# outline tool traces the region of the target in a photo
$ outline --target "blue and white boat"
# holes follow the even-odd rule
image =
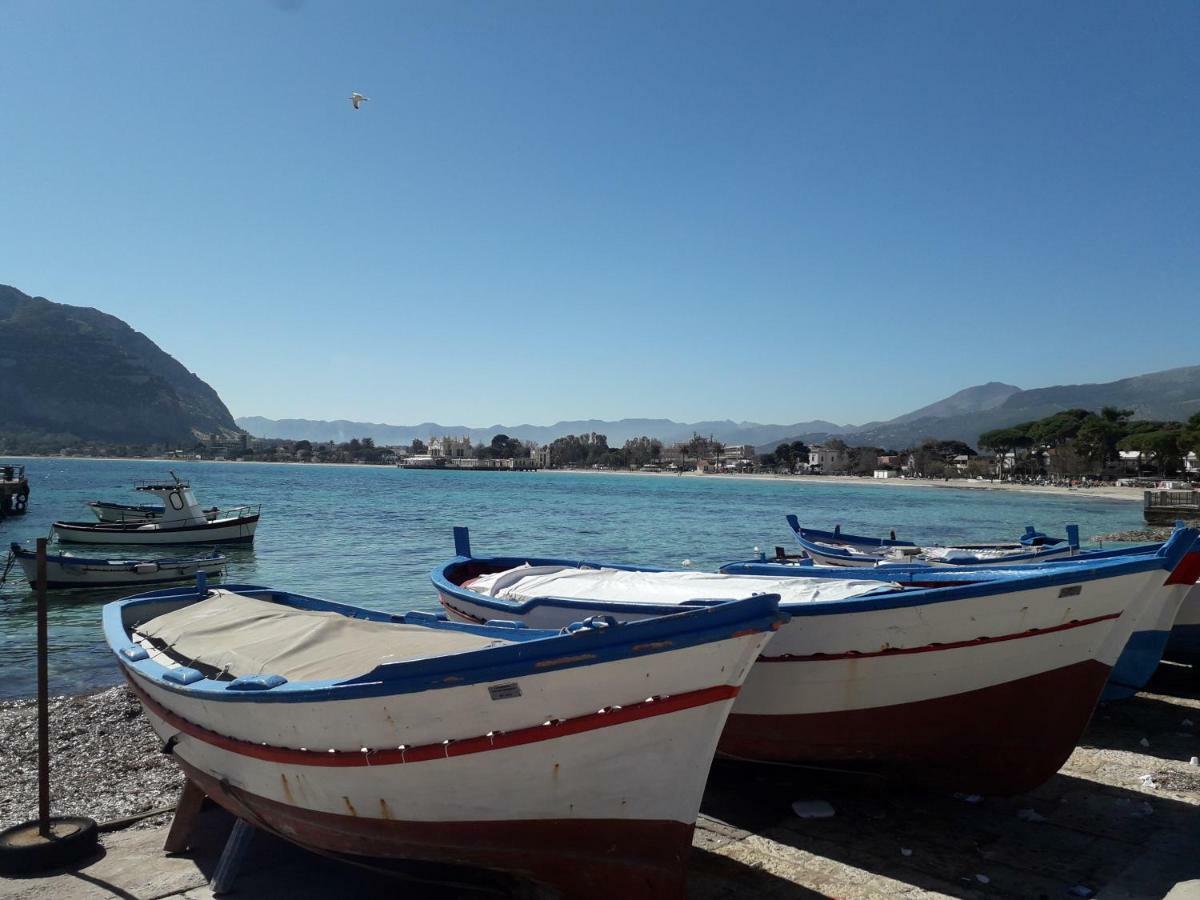
[[[456,529],[456,555],[430,575],[445,610],[463,620],[511,619],[537,627],[557,627],[585,616],[603,614],[629,621],[758,591],[781,596],[781,608],[792,616],[753,669],[727,723],[718,749],[728,756],[758,760],[873,767],[943,788],[990,794],[1019,793],[1036,787],[1061,767],[1086,726],[1113,667],[1147,605],[1159,602],[1164,581],[1195,582],[1196,567],[1181,565],[1198,532],[1181,528],[1157,552],[1082,561],[1076,564],[976,568],[942,567],[849,569],[791,566],[747,574],[683,572],[569,559],[473,556],[465,529]]]
[[[75,543],[133,545],[205,545],[253,542],[261,511],[259,506],[245,506],[220,510],[203,510],[189,485],[172,474],[173,483],[140,485],[134,490],[160,497],[162,503],[163,515],[151,519],[85,522],[55,521],[50,530],[60,543]]]
[[[135,596],[104,607],[105,637],[156,733],[190,780],[235,816],[323,853],[447,862],[507,871],[551,886],[571,898],[682,898],[695,821],[716,743],[746,674],[783,620],[774,595],[677,610],[649,621],[621,625],[608,616],[582,619],[561,630],[534,630],[510,621],[464,626],[429,613],[389,614],[263,587],[235,584],[218,591],[201,584]]]
[[[210,554],[185,557],[157,558],[104,558],[82,557],[66,552],[47,554],[46,589],[57,590],[90,588],[95,589],[146,587],[192,580],[200,573],[211,579],[219,578],[223,573],[229,558],[213,550]],[[35,552],[14,542],[10,546],[11,558],[20,565],[31,588],[37,589],[37,558]]]
[[[1200,628],[1188,625],[1194,619],[1200,626],[1200,588],[1194,586],[1195,575],[1200,572],[1200,546],[1194,546],[1187,555],[1184,567],[1164,580],[1159,596],[1141,608],[1129,638],[1107,682],[1102,699],[1108,701],[1128,698],[1146,686],[1164,657],[1181,659],[1200,658]],[[851,567],[818,565],[813,559],[778,558],[771,560],[764,558],[728,564],[720,568],[723,573],[764,576],[791,575],[798,577],[873,578],[890,581],[919,582],[937,567],[917,558],[905,563],[895,562],[873,567]],[[1161,551],[1163,543],[1098,550],[1081,549],[1069,558],[1043,560],[1014,565],[1013,571],[1018,572],[1029,566],[1046,567],[1072,566],[1092,562],[1151,555]],[[999,570],[1004,567],[992,565],[983,567],[959,566],[954,569],[964,577],[975,577],[982,570]],[[794,515],[787,520],[804,547],[804,541]],[[1067,526],[1072,544],[1078,545],[1078,527]]]
[[[1030,564],[1071,557],[1079,550],[1078,526],[1068,524],[1066,538],[1053,538],[1029,526],[1024,535],[1014,542],[990,543],[967,543],[922,546],[895,539],[894,531],[890,539],[879,539],[841,533],[840,527],[833,532],[802,528],[795,515],[787,515],[788,523],[806,555],[819,565],[869,568],[917,562],[932,566],[978,566]]]

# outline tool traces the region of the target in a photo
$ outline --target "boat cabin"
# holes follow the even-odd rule
[[[177,481],[173,484],[144,483],[134,486],[135,491],[157,496],[163,502],[163,515],[158,521],[168,527],[202,524],[211,519],[200,506],[187,482]]]

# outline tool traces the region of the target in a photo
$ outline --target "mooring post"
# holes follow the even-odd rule
[[[39,832],[42,837],[50,837],[50,809],[48,707],[48,634],[46,593],[47,573],[47,538],[41,537],[36,542],[37,656],[38,724],[38,779],[39,801]]]

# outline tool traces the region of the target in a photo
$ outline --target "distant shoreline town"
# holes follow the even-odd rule
[[[188,448],[114,446],[95,444],[61,449],[58,456],[379,465],[418,469],[523,471],[556,469],[658,473],[755,474],[944,479],[954,478],[1011,480],[1071,484],[1095,484],[1145,480],[1150,487],[1157,478],[1200,476],[1200,413],[1185,422],[1134,421],[1130,410],[1106,407],[1099,411],[1067,410],[1042,419],[981,434],[977,449],[962,441],[928,438],[911,447],[899,449],[849,445],[838,437],[809,445],[800,440],[784,442],[761,454],[751,443],[726,443],[696,433],[688,440],[669,443],[647,436],[632,438],[619,447],[610,446],[606,435],[594,432],[562,436],[542,445],[499,434],[486,443],[473,441],[470,434],[433,436],[398,446],[379,446],[369,437],[323,442],[212,433]],[[0,452],[21,452],[0,443]]]

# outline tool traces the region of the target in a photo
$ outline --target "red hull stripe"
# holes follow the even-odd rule
[[[455,607],[446,600],[445,596],[439,593],[439,601],[442,606],[457,616],[465,620],[479,624],[485,624],[486,620],[480,617],[459,609]]]
[[[422,762],[514,747],[583,733],[732,699],[738,695],[739,687],[720,685],[676,695],[644,701],[564,720],[553,720],[548,724],[441,743],[400,748],[323,752],[315,750],[278,747],[241,740],[218,734],[181,717],[159,704],[130,679],[131,687],[148,709],[180,732],[227,751],[261,760],[294,765],[329,767],[359,767]]]
[[[1189,585],[1195,584],[1200,575],[1200,551],[1193,551],[1185,554],[1180,562],[1170,574],[1164,585],[1174,585],[1178,584]]]
[[[1051,627],[1030,629],[1026,631],[992,637],[981,637],[960,641],[944,643],[936,643],[915,647],[884,648],[878,651],[848,651],[840,653],[822,653],[803,655],[760,656],[758,662],[799,662],[843,660],[913,654],[962,648],[1033,637],[1087,626],[1105,621],[1117,619],[1122,614],[1118,612],[1082,620],[1076,620]]]

